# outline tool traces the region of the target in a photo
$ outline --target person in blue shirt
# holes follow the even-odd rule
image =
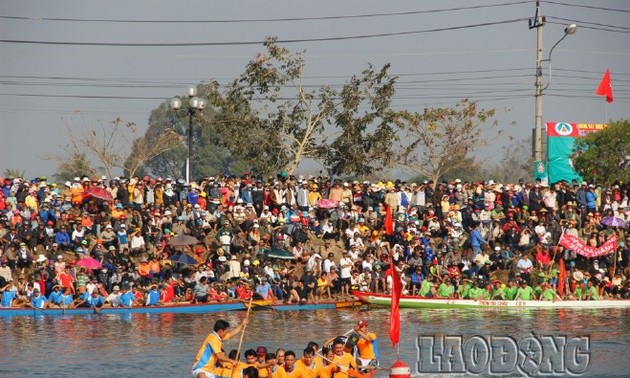
[[[60,285],[56,285],[52,287],[53,291],[49,294],[48,299],[52,305],[59,306],[61,305],[62,301],[63,294],[60,290]]]
[[[0,307],[12,307],[14,299],[15,299],[17,295],[17,291],[13,284],[12,278],[8,283],[7,285],[0,289],[0,293],[2,297],[0,301]]]
[[[132,307],[136,299],[133,293],[130,291],[128,286],[123,285],[121,292],[122,292],[120,296],[120,300],[123,307]]]
[[[149,289],[146,296],[146,306],[158,306],[159,302],[160,294],[157,287],[157,284],[152,284]]]
[[[62,225],[59,231],[55,234],[55,238],[54,242],[58,244],[60,249],[63,250],[67,250],[72,249],[72,245],[70,236],[67,231],[65,225]]]
[[[594,190],[594,186],[593,185],[589,185],[585,194],[585,199],[587,212],[595,212],[596,210],[596,201],[598,197]]]
[[[33,293],[30,304],[33,308],[43,309],[48,307],[49,303],[45,296],[43,296],[38,288],[34,288]]]
[[[94,313],[99,313],[101,308],[104,304],[104,299],[103,297],[97,289],[94,289],[91,295],[87,298],[86,299],[86,304],[90,307],[96,312]]]
[[[470,234],[469,238],[470,244],[473,250],[473,260],[481,251],[482,246],[486,245],[487,241],[481,236],[480,229],[480,223],[476,223],[474,227]]]
[[[74,301],[74,299],[72,293],[69,293],[66,287],[63,287],[61,291],[62,293],[61,302],[60,306],[63,308],[67,308],[71,307]]]

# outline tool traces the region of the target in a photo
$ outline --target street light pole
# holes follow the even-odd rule
[[[178,97],[173,98],[170,103],[172,109],[178,114],[182,116],[187,114],[189,122],[188,129],[188,155],[186,161],[186,182],[190,184],[192,177],[192,172],[193,142],[193,116],[204,109],[206,104],[206,100],[196,97],[197,91],[196,87],[192,86],[188,88],[187,95],[189,99],[187,109],[182,113],[179,112],[182,106],[182,100]]]
[[[533,152],[535,172],[540,174],[544,172],[546,175],[546,169],[541,170],[541,166],[544,166],[548,156],[543,156],[542,139],[543,139],[542,130],[542,99],[543,91],[548,87],[549,83],[544,88],[542,82],[542,75],[543,53],[543,28],[546,20],[545,17],[540,15],[540,6],[539,1],[536,1],[536,11],[534,19],[530,20],[529,29],[536,29],[537,33],[536,56],[535,89],[535,122]],[[549,62],[549,80],[551,80],[551,58],[553,51],[560,42],[569,35],[573,34],[577,31],[577,27],[574,23],[565,28],[563,37],[554,44],[549,53],[548,59],[545,60]]]

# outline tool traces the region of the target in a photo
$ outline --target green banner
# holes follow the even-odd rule
[[[570,155],[573,150],[573,146],[575,138],[571,137],[548,137],[548,170],[550,183],[554,183],[563,180],[570,182],[574,180],[581,182],[582,178],[576,173],[571,162]]]

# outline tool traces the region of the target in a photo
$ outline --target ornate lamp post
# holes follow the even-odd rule
[[[191,164],[193,153],[193,115],[202,112],[206,105],[206,100],[196,97],[197,93],[197,87],[192,86],[187,89],[188,105],[186,109],[182,109],[182,100],[180,97],[176,97],[171,100],[170,105],[172,109],[182,116],[188,115],[189,120],[188,135],[188,155],[186,163],[186,182],[190,184],[192,176],[192,171]]]

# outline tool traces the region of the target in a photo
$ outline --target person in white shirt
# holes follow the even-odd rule
[[[341,296],[350,296],[350,291],[353,262],[349,255],[348,251],[344,251],[341,258],[339,262],[340,273],[341,285]]]
[[[112,293],[109,294],[105,300],[105,302],[111,304],[112,307],[118,307],[122,306],[122,302],[120,299],[120,287],[116,284],[113,288]]]
[[[325,260],[324,259],[323,269],[325,273],[330,273],[330,269],[334,266],[336,269],[336,264],[334,261],[334,253],[330,252]]]

